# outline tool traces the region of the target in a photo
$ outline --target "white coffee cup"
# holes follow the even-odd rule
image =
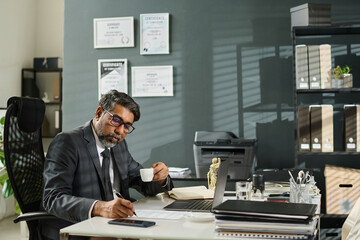
[[[142,181],[144,182],[148,182],[152,181],[154,175],[153,170],[153,168],[142,168],[144,169],[140,169],[140,173]]]

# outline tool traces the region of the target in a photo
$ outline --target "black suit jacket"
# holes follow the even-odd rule
[[[43,206],[46,211],[58,217],[58,220],[49,220],[42,222],[42,231],[43,235],[54,239],[59,239],[59,230],[73,223],[88,219],[90,209],[95,200],[104,200],[104,187],[101,168],[90,120],[85,125],[68,132],[63,132],[57,135],[52,142],[49,147],[45,162],[44,179],[44,183]],[[165,191],[170,190],[173,186],[171,180],[164,189],[158,182],[143,183],[141,180],[139,169],[143,167],[131,157],[127,147],[126,141],[124,140],[111,149],[115,164],[119,171],[120,175],[120,192],[126,199],[130,199],[129,191],[129,187],[134,188],[146,196],[152,196]]]

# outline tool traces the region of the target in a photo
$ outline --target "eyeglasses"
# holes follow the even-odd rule
[[[112,117],[110,121],[111,125],[115,127],[119,127],[123,125],[126,133],[129,134],[135,130],[135,128],[129,123],[124,123],[124,122],[120,116],[116,115],[113,114],[106,110],[103,110],[107,113]]]

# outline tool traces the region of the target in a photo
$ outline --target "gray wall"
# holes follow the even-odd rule
[[[141,120],[135,124],[136,131],[126,138],[134,158],[149,167],[154,161],[164,161],[170,166],[188,166],[194,171],[194,163],[192,146],[196,130],[216,131],[231,131],[241,137],[258,139],[258,168],[281,168],[294,167],[294,141],[292,79],[292,51],[290,33],[290,8],[304,3],[304,1],[269,0],[180,0],[65,0],[63,115],[63,129],[68,130],[82,124],[93,117],[98,101],[97,59],[128,58],[129,70],[131,66],[174,65],[174,97],[134,98],[141,105]],[[122,17],[133,16],[135,20],[135,48],[93,49],[93,18]],[[166,13],[170,13],[170,43],[171,53],[166,55],[143,56],[139,54],[139,15],[145,13]],[[332,4],[332,23],[360,23],[360,1],[336,1],[327,1]],[[131,78],[129,73],[129,87]]]

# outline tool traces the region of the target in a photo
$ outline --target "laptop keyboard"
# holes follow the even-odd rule
[[[198,211],[210,211],[212,207],[213,200],[202,199],[198,199],[196,200],[177,200],[174,202],[164,207],[167,210],[179,210]]]

